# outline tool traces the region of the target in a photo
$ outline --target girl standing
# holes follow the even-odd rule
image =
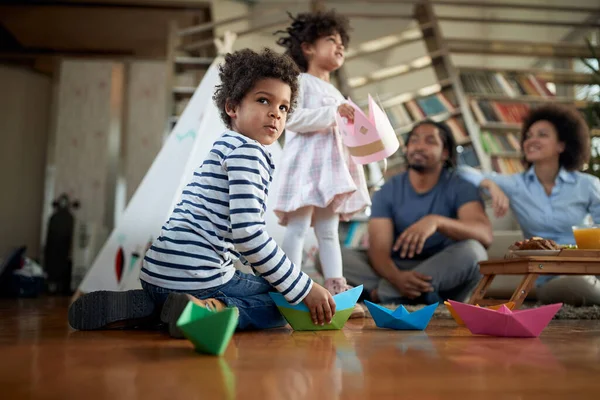
[[[306,13],[298,15],[286,30],[287,36],[279,39],[277,43],[287,49],[285,53],[292,57],[302,71],[297,109],[288,120],[282,159],[280,168],[283,179],[278,192],[275,210],[281,224],[287,226],[282,248],[295,265],[301,265],[305,234],[310,226],[314,227],[319,247],[319,256],[325,280],[325,287],[334,295],[345,291],[349,288],[343,275],[342,260],[338,229],[340,218],[346,220],[353,214],[361,211],[371,204],[363,167],[355,163],[343,143],[335,121],[336,112],[350,121],[354,120],[354,110],[339,91],[330,82],[330,74],[344,64],[344,51],[349,39],[348,34],[349,26],[348,19],[331,12]],[[358,304],[351,317],[361,317],[365,313]]]

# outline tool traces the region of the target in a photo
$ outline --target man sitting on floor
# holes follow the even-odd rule
[[[454,173],[452,168],[455,164],[455,143],[452,133],[446,125],[430,121],[424,121],[415,126],[407,137],[406,158],[409,171],[393,176],[373,197],[371,215],[368,228],[370,245],[368,255],[345,249],[343,259],[348,282],[354,285],[363,284],[370,299],[375,302],[429,304],[449,299],[465,302],[480,279],[478,262],[487,259],[486,249],[492,243],[492,229],[477,188]]]

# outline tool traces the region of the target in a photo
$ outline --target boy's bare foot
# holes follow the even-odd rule
[[[211,299],[201,300],[189,294],[172,292],[169,295],[163,306],[160,318],[162,322],[168,324],[169,332],[170,336],[174,338],[183,338],[184,336],[182,332],[176,325],[178,320],[190,300],[197,305],[208,309],[212,311],[221,311],[226,307],[225,303],[215,299],[209,298]]]
[[[348,285],[345,278],[341,277],[342,278],[330,278],[325,281],[324,286],[333,296],[340,293],[344,292],[352,288],[352,287]],[[353,311],[349,318],[365,318],[365,312],[362,306],[357,303],[354,307]]]

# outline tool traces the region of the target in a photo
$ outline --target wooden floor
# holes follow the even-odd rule
[[[116,331],[88,332],[73,331],[66,325],[67,299],[52,298],[0,302],[0,399],[186,399],[360,399],[593,399],[600,397],[600,321],[553,321],[539,339],[509,339],[472,336],[466,329],[457,327],[452,320],[434,320],[424,332],[403,332],[377,329],[371,319],[349,321],[344,330],[316,333],[294,332],[288,329],[236,334],[223,357],[202,356],[194,352],[189,341],[171,339],[159,332]]]

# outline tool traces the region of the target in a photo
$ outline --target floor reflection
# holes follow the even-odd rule
[[[241,397],[247,390],[256,391],[256,386],[260,383],[261,399],[288,399],[293,400],[323,398],[330,399],[339,399],[344,391],[360,389],[363,384],[363,367],[356,353],[355,346],[344,331],[340,331],[304,332],[290,331],[283,336],[280,331],[278,337],[261,350],[262,355],[266,349],[272,354],[269,366],[261,365],[260,371],[248,367],[242,359],[235,361],[227,358],[237,379],[236,386],[236,394]],[[246,341],[253,340],[239,335],[237,344],[241,349],[244,358],[251,357]]]
[[[525,366],[557,371],[565,369],[547,346],[538,338],[529,338],[525,339],[515,338],[495,338],[475,336],[465,338],[459,341],[448,342],[445,347],[452,350],[446,357],[455,363],[465,367],[479,368],[489,366],[508,369],[519,366]]]
[[[396,347],[404,354],[410,351],[415,351],[420,352],[430,357],[437,357],[438,355],[436,348],[430,339],[426,332],[421,331],[417,332],[413,332],[402,335]]]

